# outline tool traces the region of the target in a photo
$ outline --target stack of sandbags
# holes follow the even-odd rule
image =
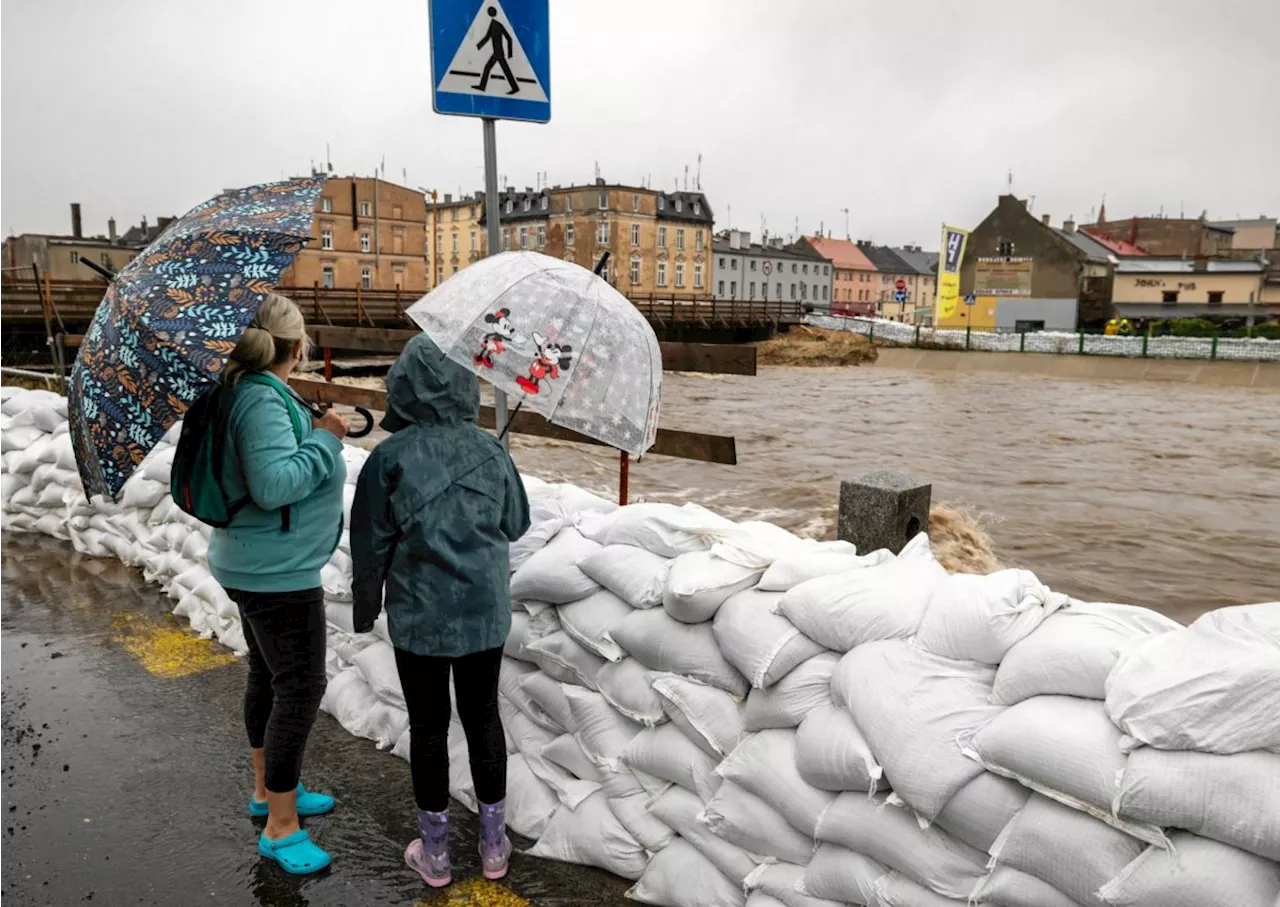
[[[0,511],[3,515],[4,528],[10,531],[31,531],[67,540],[67,507],[69,492],[80,493],[81,485],[71,448],[66,419],[66,399],[50,391],[7,388],[0,409],[0,456],[3,478],[0,482]]]

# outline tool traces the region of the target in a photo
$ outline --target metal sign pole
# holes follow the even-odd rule
[[[496,119],[488,117],[482,118],[485,176],[485,214],[487,226],[487,255],[496,255],[500,250],[500,211],[496,148]],[[505,392],[495,388],[495,427],[504,448],[509,450],[509,437],[506,430],[508,421],[508,406]]]

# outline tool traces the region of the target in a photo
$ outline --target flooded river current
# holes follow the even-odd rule
[[[698,502],[729,517],[767,519],[811,538],[833,538],[839,481],[876,469],[905,470],[933,483],[933,503],[962,508],[978,519],[1004,565],[1031,568],[1045,583],[1079,598],[1147,605],[1184,621],[1211,607],[1280,599],[1280,396],[1263,391],[1157,383],[1082,381],[1019,375],[927,373],[869,366],[838,369],[763,368],[756,377],[669,374],[664,378],[663,426],[737,436],[738,467],[730,467],[655,457],[631,466],[632,499]],[[517,437],[512,451],[521,469],[549,480],[571,481],[616,498],[618,459],[600,450]]]

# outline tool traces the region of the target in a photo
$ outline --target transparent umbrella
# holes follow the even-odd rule
[[[578,265],[533,252],[510,252],[488,257],[464,269],[410,307],[407,313],[447,356],[554,423],[636,456],[645,453],[656,440],[662,373],[661,350],[652,328],[638,310],[605,280]]]

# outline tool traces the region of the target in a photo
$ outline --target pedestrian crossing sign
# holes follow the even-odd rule
[[[433,108],[437,113],[542,122],[550,120],[549,18],[548,0],[504,0],[464,0],[430,0],[431,38],[431,62],[433,78]]]

